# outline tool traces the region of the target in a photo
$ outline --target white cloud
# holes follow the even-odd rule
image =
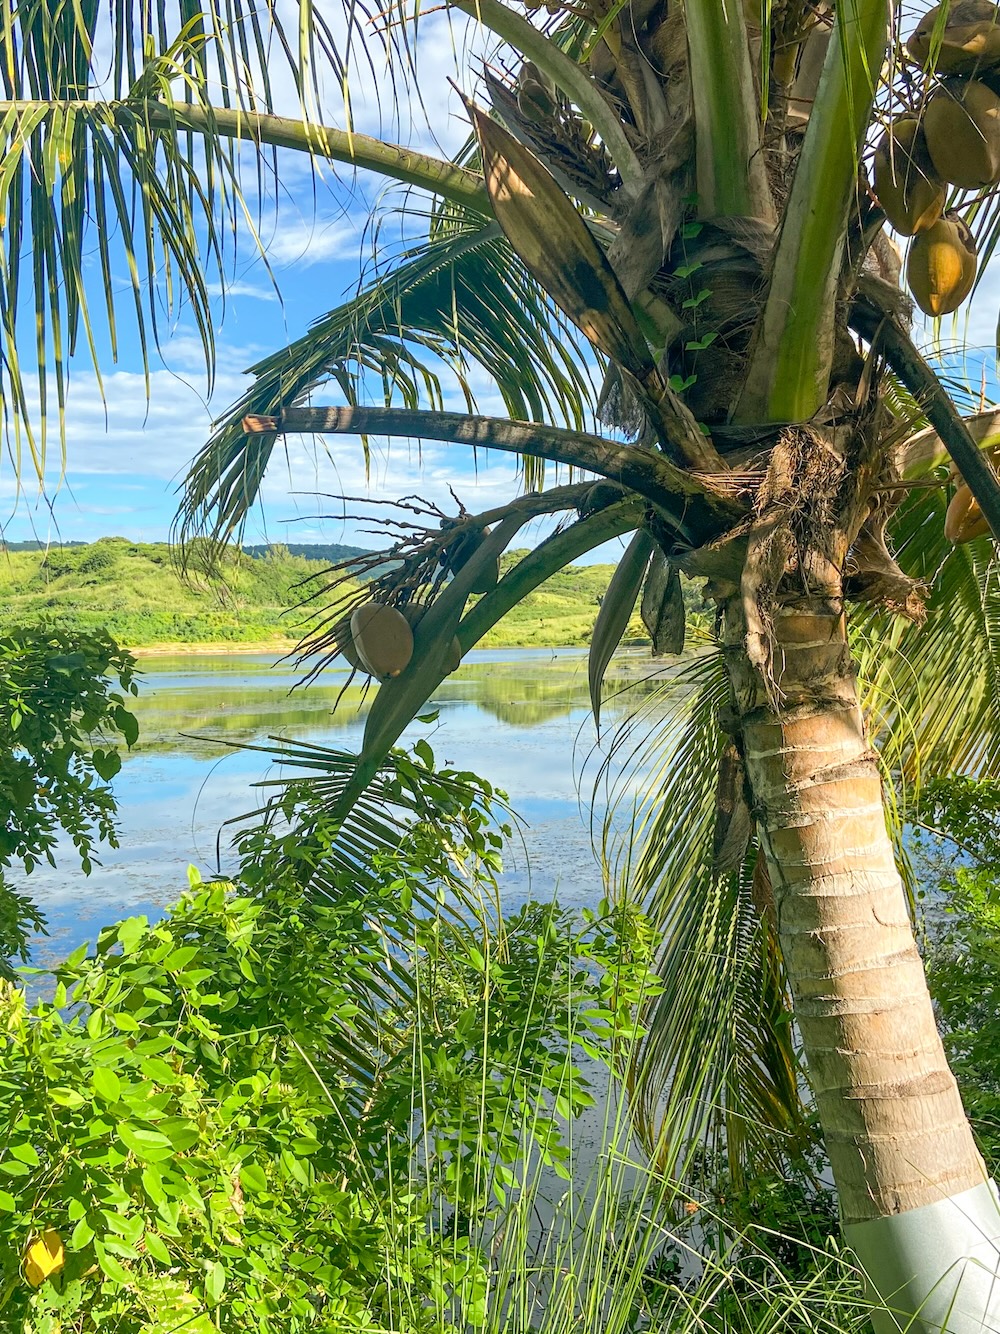
[[[224,285],[216,283],[208,283],[208,291],[210,295],[228,299],[237,297],[242,298],[256,299],[268,302],[277,302],[280,298],[273,288],[240,280],[231,280]]]
[[[269,262],[279,266],[288,265],[304,266],[326,261],[360,258],[362,246],[362,230],[349,218],[288,218],[286,213],[278,219],[271,235],[265,234],[262,239]]]

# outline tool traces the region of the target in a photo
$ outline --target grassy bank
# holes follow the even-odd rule
[[[163,543],[133,543],[121,538],[105,538],[93,543],[30,551],[5,551],[0,562],[0,612],[7,622],[31,623],[45,617],[76,629],[104,628],[129,648],[184,652],[215,646],[267,649],[291,647],[308,625],[310,608],[301,606],[304,596],[320,585],[327,563],[273,547],[261,558],[232,549],[213,570],[194,565],[182,577],[169,547]],[[575,566],[560,572],[513,610],[483,641],[483,647],[561,647],[587,644],[613,565]],[[629,634],[644,635],[637,616]],[[508,553],[504,567],[513,563],[519,553]]]
[[[293,641],[304,617],[295,609],[309,580],[325,567],[277,548],[274,558],[256,559],[233,549],[214,570],[194,565],[183,578],[166,543],[134,543],[118,538],[106,538],[91,544],[38,551],[6,552],[0,564],[0,612],[10,621],[30,623],[44,617],[77,629],[104,628],[126,646],[279,643]]]

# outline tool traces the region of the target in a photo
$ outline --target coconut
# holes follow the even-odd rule
[[[351,621],[350,617],[345,617],[333,627],[332,638],[338,653],[344,657],[351,667],[357,670],[364,670],[354,644],[351,628]]]
[[[626,491],[620,486],[608,480],[603,480],[594,484],[585,494],[579,506],[580,517],[585,517],[609,506],[620,502],[626,498]]]
[[[974,73],[978,70],[992,67],[1000,63],[1000,8],[989,0],[951,0],[939,35],[940,41],[934,60],[934,68],[941,73]],[[925,13],[906,44],[910,56],[924,67],[929,63],[935,44],[935,32],[943,7],[939,4]]]
[[[453,574],[458,573],[471,558],[483,543],[488,529],[469,529],[462,532],[442,550],[439,559],[442,566]]]
[[[398,606],[397,610],[403,615],[412,630],[416,630],[418,624],[428,609],[426,604],[415,602],[411,602]]]
[[[555,114],[558,106],[556,90],[554,82],[540,71],[537,65],[530,60],[524,62],[519,72],[517,83],[517,101],[518,109],[525,118],[537,124],[544,124],[550,121]]]
[[[907,283],[920,309],[927,314],[937,317],[953,312],[971,292],[976,277],[977,259],[975,244],[970,229],[957,213],[950,212],[931,227],[917,236],[911,244],[907,266]]]
[[[462,658],[461,644],[458,637],[454,635],[445,651],[442,664],[446,674],[451,674],[460,666]],[[429,608],[427,604],[411,602],[397,608],[414,631]]]
[[[946,537],[953,545],[959,545],[990,533],[990,527],[968,485],[962,481],[958,486],[946,512],[944,531]]]
[[[354,611],[351,618],[351,628],[354,646],[363,669],[379,680],[386,680],[398,676],[411,661],[413,650],[413,636],[409,621],[394,607],[373,601],[364,604]]]
[[[950,79],[943,83],[927,104],[922,121],[925,140],[932,164],[941,179],[967,190],[979,189],[1000,180],[1000,98],[981,81]]]
[[[883,137],[875,153],[873,174],[875,192],[891,226],[900,234],[910,236],[927,229],[939,219],[945,205],[946,188],[934,171],[919,122],[909,117],[895,121]]]
[[[444,667],[446,674],[450,674],[457,670],[461,664],[462,658],[462,650],[461,643],[457,635],[453,635],[444,658]]]

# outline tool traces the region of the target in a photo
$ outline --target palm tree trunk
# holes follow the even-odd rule
[[[779,934],[811,1082],[840,1200],[846,1237],[860,1258],[877,1296],[899,1316],[875,1318],[878,1330],[951,1331],[956,1334],[1000,1328],[1000,1267],[994,1238],[1000,1238],[1000,1209],[972,1134],[939,1037],[886,824],[878,762],[867,744],[846,631],[839,575],[827,564],[808,592],[779,592],[772,611],[771,660],[761,666],[751,661],[743,602],[734,596],[724,608],[727,661],[750,792],[773,888]]]

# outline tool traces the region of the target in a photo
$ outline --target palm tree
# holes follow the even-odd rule
[[[106,239],[109,212],[123,232],[141,328],[149,318],[138,274],[165,262],[192,303],[211,356],[201,243],[218,253],[221,215],[239,208],[240,145],[296,147],[422,188],[423,232],[367,288],[254,369],[255,382],[200,455],[188,477],[180,534],[232,535],[255,498],[276,439],[284,431],[418,437],[518,454],[530,491],[493,512],[407,530],[394,550],[401,562],[374,585],[379,601],[422,608],[408,667],[379,688],[357,766],[337,800],[344,817],[378,773],[391,746],[447,671],[455,637],[466,652],[504,612],[556,570],[613,536],[633,534],[595,626],[590,672],[596,712],[604,670],[640,594],[656,641],[677,649],[679,574],[705,579],[718,610],[723,667],[698,697],[716,732],[692,725],[701,769],[663,790],[698,812],[710,764],[718,773],[714,868],[669,858],[673,809],[651,810],[643,853],[648,877],[683,864],[737,914],[755,892],[763,950],[755,973],[776,997],[784,968],[848,1238],[887,1309],[882,1326],[973,1331],[996,1316],[998,1208],[940,1044],[887,827],[884,788],[863,715],[846,607],[886,632],[886,616],[922,617],[923,575],[944,540],[939,491],[920,486],[949,454],[994,533],[1000,536],[1000,488],[984,451],[989,423],[971,432],[947,387],[914,347],[895,253],[863,167],[868,148],[893,116],[920,117],[936,91],[960,106],[965,93],[936,76],[987,69],[996,43],[992,6],[940,10],[905,60],[887,6],[874,0],[748,8],[729,0],[556,3],[530,18],[500,0],[452,0],[495,36],[509,68],[482,72],[490,112],[469,106],[474,136],[454,163],[272,113],[266,27],[246,0],[226,25],[212,6],[180,5],[176,38],[168,41],[166,7],[115,8],[111,88],[96,96],[97,4],[4,3],[6,261],[0,276],[8,411],[37,451],[17,356],[20,227],[30,228],[39,366],[52,343],[60,406],[63,352],[90,326],[81,258],[89,223]],[[910,265],[916,294],[937,312],[970,284],[970,235],[947,219],[943,267]],[[280,33],[306,107],[315,45],[342,71],[344,59],[318,15],[301,0],[300,49]],[[940,193],[935,173],[900,130],[884,152],[907,210],[917,172]],[[521,527],[538,514],[563,516],[555,533],[496,582],[496,561]],[[786,1048],[756,1063],[762,1101],[795,1099]],[[892,674],[911,639],[883,652],[866,683],[905,710],[906,692]],[[508,418],[475,416],[469,363],[484,369],[502,395]],[[983,689],[953,704],[935,738],[951,745],[985,698]],[[987,177],[967,209],[989,252],[997,225]],[[346,645],[343,596],[309,647],[332,652]],[[410,71],[403,12],[380,16],[385,41]],[[605,479],[541,490],[547,462]],[[939,627],[923,656],[954,671],[956,650]],[[467,390],[468,413],[442,409],[446,373]],[[111,330],[116,314],[105,240],[98,251]],[[307,395],[332,380],[344,405],[306,406]],[[968,597],[964,621],[990,640],[989,616]],[[386,389],[384,406],[364,405],[376,375]],[[693,951],[706,940],[697,928],[674,935]],[[908,536],[899,562],[886,543],[893,530]],[[232,71],[258,70],[257,87]]]

